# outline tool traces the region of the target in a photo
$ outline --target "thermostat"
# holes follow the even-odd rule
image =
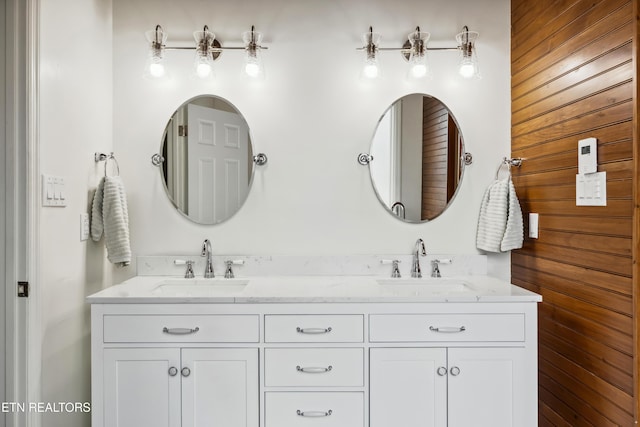
[[[586,138],[588,139],[579,140],[578,147],[578,173],[581,174],[597,173],[597,138]]]

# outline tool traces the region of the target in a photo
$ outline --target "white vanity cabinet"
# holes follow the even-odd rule
[[[211,426],[240,427],[259,427],[259,350],[256,344],[259,339],[259,319],[257,315],[242,316],[228,315],[148,314],[131,315],[129,306],[94,306],[92,333],[93,426],[112,427],[207,427]]]
[[[265,351],[264,374],[265,427],[294,427],[310,425],[324,427],[365,427],[365,383],[364,314],[327,313],[323,314],[265,314]],[[331,312],[333,307],[327,307]]]
[[[215,420],[218,425],[233,427],[258,426],[258,349],[166,348],[107,348],[104,352],[104,426],[131,427],[147,426],[188,427],[203,427],[211,425],[210,420]]]
[[[534,344],[525,342],[526,330],[525,313],[445,313],[441,314],[392,314],[370,316],[370,342],[384,342],[385,347],[370,348],[370,427],[462,427],[467,426],[508,427],[536,425],[531,418],[534,414],[536,366]]]
[[[92,302],[92,427],[307,427],[537,427],[537,300],[527,294],[518,301],[496,297],[493,301],[435,302],[348,300],[263,299],[165,303],[152,300],[142,303]]]

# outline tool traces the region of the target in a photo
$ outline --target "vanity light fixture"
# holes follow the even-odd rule
[[[430,38],[430,33],[423,31],[418,26],[414,32],[409,34],[407,40],[401,48],[385,48],[379,46],[380,34],[372,32],[372,27],[363,36],[364,47],[356,49],[367,52],[361,76],[371,79],[378,77],[380,70],[378,59],[378,51],[391,50],[400,51],[404,59],[409,63],[408,78],[412,80],[421,79],[430,76],[430,69],[426,51],[457,50],[461,52],[461,58],[459,62],[459,74],[465,78],[478,78],[479,74],[475,43],[478,37],[478,33],[470,30],[464,25],[462,32],[455,36],[459,45],[453,47],[431,48],[427,46]]]
[[[479,78],[479,74],[478,63],[475,46],[475,42],[479,36],[478,32],[470,31],[467,26],[464,26],[462,32],[456,35],[456,39],[458,43],[458,47],[461,53],[461,56],[459,64],[459,74],[463,77],[468,79],[475,78]]]
[[[155,29],[145,32],[149,45],[149,51],[145,75],[154,78],[160,78],[166,76],[166,71],[164,63],[164,55],[166,50],[195,50],[194,69],[195,75],[200,78],[205,79],[212,77],[214,73],[214,62],[221,54],[223,50],[245,50],[245,58],[244,73],[251,78],[264,78],[264,67],[261,56],[260,51],[269,48],[261,46],[262,38],[262,33],[256,32],[253,25],[250,30],[242,34],[244,46],[232,47],[222,47],[219,41],[215,38],[215,34],[205,25],[202,31],[197,31],[192,34],[195,40],[195,47],[166,47],[167,35],[159,24]]]
[[[264,48],[261,45],[263,35],[259,32],[256,32],[254,26],[252,26],[251,30],[243,33],[242,37],[245,44],[245,56],[244,73],[249,77],[256,79],[260,79],[264,78],[264,67],[260,50]]]
[[[427,53],[427,44],[431,33],[420,31],[420,27],[416,27],[416,30],[408,35],[408,44],[409,56],[408,60],[410,65],[408,77],[411,79],[420,79],[426,77],[428,74],[429,70],[426,53]],[[407,48],[406,42],[404,48]]]
[[[220,43],[215,40],[215,34],[209,31],[208,27],[206,24],[202,31],[197,31],[193,33],[196,44],[196,51],[194,63],[194,68],[196,76],[203,79],[209,78],[213,76],[213,62],[221,53],[217,51],[213,52],[214,47],[220,47]]]
[[[145,35],[149,44],[149,50],[145,68],[146,72],[146,75],[152,78],[161,78],[165,76],[166,72],[164,62],[164,53],[166,48],[165,44],[167,39],[167,36],[160,25],[157,25],[155,30],[146,31]]]
[[[363,64],[362,73],[362,77],[369,79],[375,79],[379,76],[380,72],[379,64],[377,55],[379,50],[378,46],[380,41],[381,35],[378,33],[373,33],[372,27],[370,25],[369,32],[363,34],[364,49],[366,52],[366,56]]]

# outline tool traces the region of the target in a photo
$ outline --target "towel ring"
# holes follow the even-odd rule
[[[498,168],[496,172],[496,180],[499,179],[499,174],[503,166],[506,166],[509,177],[511,174],[511,170],[510,170],[512,166],[519,167],[521,166],[524,159],[522,158],[510,158],[504,157]]]
[[[109,160],[113,160],[114,164],[115,162],[116,170],[116,176],[119,176],[120,174],[119,165],[117,160],[113,154],[112,154],[106,158],[105,161],[105,166],[104,173],[106,178],[108,176],[107,172],[108,168]]]
[[[495,177],[496,180],[500,179],[499,178],[500,171],[506,166],[506,170],[509,177],[511,174],[511,164],[508,162],[502,161],[504,162],[501,162],[497,169]]]

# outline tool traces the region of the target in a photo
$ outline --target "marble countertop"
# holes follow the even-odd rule
[[[204,279],[200,277],[189,279],[167,276],[138,276],[87,297],[87,301],[92,304],[188,303],[243,303],[247,304],[266,303],[391,303],[404,302],[408,303],[425,302],[541,302],[542,296],[490,276],[474,275],[450,277],[438,279],[425,278],[421,279],[394,278],[375,276],[277,276]]]

